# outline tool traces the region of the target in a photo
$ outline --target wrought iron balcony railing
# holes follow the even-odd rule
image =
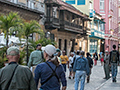
[[[64,25],[65,25],[76,28],[82,29],[82,26],[81,26],[77,24],[68,22],[69,21],[64,21]]]

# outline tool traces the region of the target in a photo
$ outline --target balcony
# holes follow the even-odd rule
[[[60,28],[60,22],[58,18],[52,17],[46,17],[45,26],[46,29],[51,29],[52,30],[53,29]]]
[[[62,29],[72,32],[79,33],[83,33],[83,27],[79,25],[74,23],[69,23],[71,22],[61,20],[60,24],[61,23],[60,27],[61,25],[61,29]]]
[[[41,2],[34,0],[0,0],[1,1],[15,6],[16,4],[19,8],[20,7],[34,11],[40,12],[43,13],[45,12],[45,4]]]
[[[104,39],[104,32],[96,30],[92,28],[92,31],[90,37],[94,37],[100,39]]]

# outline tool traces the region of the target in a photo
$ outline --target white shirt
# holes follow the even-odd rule
[[[71,64],[73,63],[73,57],[70,56],[69,59],[69,67],[73,67],[72,66]]]

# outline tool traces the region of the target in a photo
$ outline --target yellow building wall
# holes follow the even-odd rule
[[[75,7],[83,13],[89,15],[89,0],[86,0],[85,5],[77,5],[77,0],[76,0],[76,4],[73,4],[74,8]]]

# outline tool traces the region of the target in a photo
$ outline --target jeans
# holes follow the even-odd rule
[[[81,79],[81,85],[80,90],[84,90],[85,81],[86,73],[85,71],[76,71],[75,76],[75,87],[74,85],[75,89],[76,90],[78,90],[79,82]]]
[[[44,90],[40,88],[39,90]]]
[[[112,75],[112,79],[115,79],[117,75],[117,63],[111,63],[111,67]]]
[[[65,72],[66,72],[66,64],[62,64]]]

